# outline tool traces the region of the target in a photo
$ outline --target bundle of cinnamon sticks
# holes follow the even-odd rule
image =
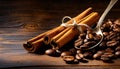
[[[27,43],[23,44],[23,46],[27,51],[32,53],[43,52],[47,49],[51,47],[57,49],[61,48],[62,47],[73,39],[78,36],[80,32],[79,31],[78,29],[74,27],[69,27],[59,26],[55,28],[53,28],[53,29],[43,33],[35,37],[28,40]],[[76,20],[76,23],[78,24],[82,23],[80,24],[86,24],[90,26],[94,25],[97,21],[99,18],[99,16],[97,12],[93,12],[91,7],[87,9],[81,13],[77,16],[72,19]],[[69,22],[65,22],[68,24],[72,24],[73,21],[71,20],[67,21]],[[82,27],[82,30],[86,30],[86,28],[84,27]]]

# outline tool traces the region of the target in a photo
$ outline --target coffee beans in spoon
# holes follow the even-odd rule
[[[88,30],[83,33],[82,33],[79,35],[77,40],[76,40],[74,45],[76,49],[80,51],[80,53],[84,55],[84,58],[92,58],[90,57],[86,57],[89,55],[93,56],[92,57],[93,59],[97,59],[102,60],[105,62],[107,62],[115,58],[116,57],[120,57],[120,30],[119,32],[120,26],[120,19],[118,19],[114,21],[110,20],[107,21],[103,23],[103,25],[101,27],[104,37],[103,41],[94,49],[96,51],[92,52],[91,51],[93,50],[90,50],[84,51],[84,49],[88,48],[94,45],[100,40],[101,36],[97,35],[93,32],[90,30]],[[87,53],[90,52],[90,54]]]

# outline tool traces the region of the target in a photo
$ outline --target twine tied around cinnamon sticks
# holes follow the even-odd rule
[[[64,16],[62,20],[62,22],[61,26],[68,27],[73,27],[78,29],[79,31],[79,32],[83,33],[83,31],[81,27],[82,26],[84,26],[88,29],[92,30],[92,28],[86,24],[81,23],[77,23],[75,19],[73,19],[69,16]],[[73,21],[71,24],[68,24],[64,22],[65,19],[69,19]]]

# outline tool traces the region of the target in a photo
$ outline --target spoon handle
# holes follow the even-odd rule
[[[118,0],[111,0],[109,4],[104,12],[100,18],[97,24],[96,28],[100,27],[103,22],[104,19],[107,14],[114,5]]]

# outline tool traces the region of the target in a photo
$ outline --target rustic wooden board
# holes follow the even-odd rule
[[[112,62],[114,63],[103,63],[102,61],[94,60],[89,60],[89,62],[85,63],[80,62],[79,64],[67,64],[59,57],[52,57],[45,55],[41,55],[37,54],[29,53],[23,48],[22,44],[28,40],[29,39],[36,36],[37,35],[55,27],[60,25],[62,17],[63,17],[66,15],[73,17],[77,15],[87,8],[91,6],[92,7],[101,14],[107,5],[108,1],[102,2],[100,0],[96,1],[92,0],[87,2],[88,1],[75,1],[69,0],[71,1],[66,1],[62,0],[57,2],[58,1],[48,1],[28,0],[13,0],[9,1],[5,0],[1,0],[0,3],[0,45],[0,68],[16,68],[20,69],[25,68],[36,68],[47,69],[45,68],[52,69],[57,69],[61,68],[68,69],[68,68],[75,69],[81,68],[82,69],[119,69],[120,65],[120,59],[117,59]],[[120,9],[120,2],[118,2],[115,6],[110,12],[106,18],[106,19],[111,18],[113,19],[120,18],[120,13],[119,15]]]

